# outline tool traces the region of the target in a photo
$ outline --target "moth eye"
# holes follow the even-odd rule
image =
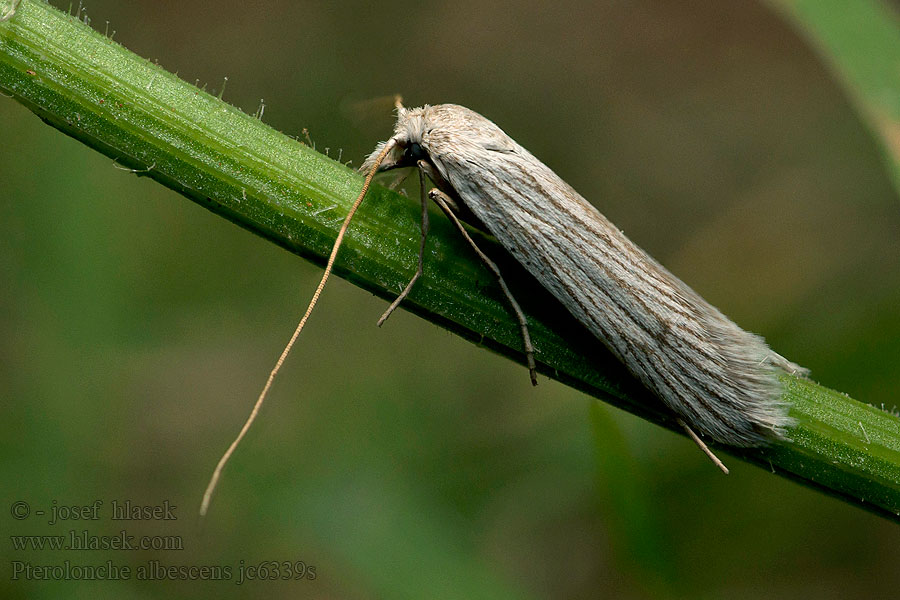
[[[425,160],[429,157],[420,144],[416,142],[413,142],[406,146],[404,151],[403,162],[409,164],[415,164],[420,160]]]

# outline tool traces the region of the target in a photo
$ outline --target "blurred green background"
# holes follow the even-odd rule
[[[322,272],[155,183],[116,169],[111,160],[58,133],[11,99],[0,98],[0,355],[2,530],[11,534],[117,534],[124,526],[109,520],[49,525],[39,517],[14,521],[8,508],[18,500],[40,509],[112,501],[176,505],[177,521],[126,524],[128,534],[181,536],[183,551],[15,551],[4,534],[0,596],[10,598],[268,597],[273,598],[793,598],[876,598],[894,596],[900,584],[897,525],[733,459],[725,479],[690,442],[546,379],[532,390],[524,369],[400,311],[381,330],[373,326],[386,304],[340,280],[332,281],[255,426],[230,464],[205,523],[195,518],[200,496],[215,462],[236,433]],[[318,149],[356,163],[392,130],[390,95],[399,91],[408,105],[456,101],[491,118],[594,203],[627,234],[745,328],[763,334],[777,351],[811,369],[815,380],[877,406],[896,407],[900,368],[900,208],[876,144],[832,76],[797,33],[764,5],[747,1],[378,3],[90,0],[91,24],[139,54],[217,91],[228,76],[225,99],[252,114],[265,98],[264,121],[292,136],[307,128]],[[293,582],[12,582],[14,560],[43,564],[100,564],[231,565],[301,560],[316,567],[316,579]]]

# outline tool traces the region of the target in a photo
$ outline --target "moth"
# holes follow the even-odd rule
[[[360,171],[384,171],[402,167],[419,167],[436,186],[428,195],[457,223],[460,218],[491,235],[625,365],[628,370],[652,392],[690,429],[724,444],[741,447],[761,445],[782,435],[791,423],[786,405],[782,401],[778,370],[801,375],[805,370],[771,350],[762,338],[740,328],[630,240],[567,183],[491,121],[466,107],[445,104],[406,109],[399,105],[393,137],[377,146]],[[526,353],[533,355],[530,342],[524,333]]]
[[[637,378],[671,410],[684,430],[725,473],[729,472],[697,434],[736,448],[758,446],[783,436],[792,422],[782,398],[778,371],[804,375],[807,371],[771,350],[762,338],[740,328],[630,240],[568,184],[491,121],[470,109],[452,103],[407,109],[397,100],[397,119],[392,138],[378,144],[359,170],[367,174],[365,181],[338,234],[322,278],[305,313],[271,373],[241,431],[219,461],[204,495],[200,512],[204,516],[222,469],[254,420],[278,372],[309,317],[327,281],[345,233],[376,173],[407,167],[419,168],[422,191],[422,221],[417,272],[379,321],[380,325],[402,301],[422,274],[428,223],[427,199],[433,200],[454,224],[497,279],[518,320],[532,382],[536,384],[536,365],[526,319],[495,263],[473,241],[462,221],[491,235]],[[425,176],[437,186],[425,195]]]

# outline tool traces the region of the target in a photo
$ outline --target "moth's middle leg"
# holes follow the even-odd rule
[[[480,258],[496,277],[500,286],[513,310],[519,322],[527,363],[532,384],[537,386],[536,367],[534,357],[534,350],[531,340],[525,316],[516,300],[510,291],[497,266],[476,244],[451,208],[455,203],[445,194],[435,187],[428,192],[428,197],[433,200],[456,226]]]

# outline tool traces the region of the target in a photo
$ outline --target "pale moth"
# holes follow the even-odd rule
[[[376,173],[403,167],[416,167],[437,186],[427,194],[454,222],[486,265],[493,271],[518,318],[531,376],[535,383],[534,353],[524,316],[493,262],[476,245],[459,219],[490,234],[606,346],[619,361],[675,414],[677,421],[721,469],[728,471],[696,434],[700,434],[727,445],[744,447],[764,445],[770,439],[782,437],[792,422],[782,399],[778,371],[805,375],[805,370],[772,351],[762,338],[740,328],[630,240],[568,184],[488,119],[460,105],[446,104],[407,109],[398,102],[394,135],[378,145],[359,170],[368,174],[362,190],[343,223],[324,274],[304,317],[274,368],[245,426],[218,464],[204,498],[200,513],[205,513],[210,496],[224,464],[252,422],[276,374],[320,295],[347,227]],[[409,292],[421,273],[428,224],[424,193],[418,271],[378,323],[382,322]]]

